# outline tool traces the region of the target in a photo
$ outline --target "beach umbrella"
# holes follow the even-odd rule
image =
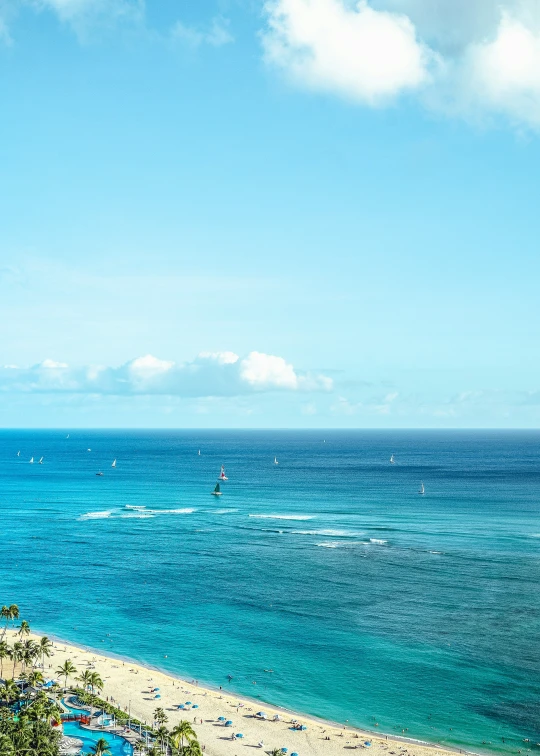
[[[218,721],[225,721],[225,717],[221,716],[219,718],[218,716]]]
[[[159,691],[160,689],[159,687],[155,687],[154,690],[155,691]]]
[[[186,709],[185,708],[184,704],[180,704],[179,706],[178,704],[178,709],[182,710]]]
[[[193,709],[197,709],[198,707],[198,705],[194,704],[192,707]]]
[[[260,717],[266,717],[266,716],[265,712],[260,711],[259,713],[258,711],[256,715]]]
[[[236,736],[236,738],[240,738],[240,739],[244,737],[243,733],[237,733]]]
[[[156,694],[158,695],[155,695],[155,699],[157,699],[161,698],[160,694]]]
[[[288,749],[286,747],[282,747],[281,750],[284,754],[288,753]]]
[[[186,702],[185,701],[186,705],[190,705],[193,703],[190,701]]]
[[[225,722],[225,726],[232,726],[233,723],[232,720],[228,720]]]
[[[292,755],[290,756],[298,756],[298,753],[294,752],[290,754]]]
[[[307,728],[305,725],[301,725],[300,730],[304,731],[308,729]]]
[[[364,741],[364,746],[367,747],[371,747],[372,743],[368,741],[366,741],[365,743]]]

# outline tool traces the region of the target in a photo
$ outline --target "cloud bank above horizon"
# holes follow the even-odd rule
[[[202,352],[193,361],[181,363],[159,359],[151,355],[136,358],[118,367],[96,366],[71,367],[66,363],[47,359],[28,368],[6,365],[0,368],[0,391],[18,393],[47,393],[123,395],[164,395],[186,397],[230,397],[248,394],[277,391],[296,392],[327,392],[333,389],[333,380],[325,375],[298,371],[282,357],[253,351],[242,358],[232,352]]]

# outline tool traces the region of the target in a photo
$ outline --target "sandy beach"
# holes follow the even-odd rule
[[[210,689],[189,681],[132,662],[111,657],[54,639],[53,655],[45,661],[44,677],[64,683],[53,672],[68,658],[77,668],[77,676],[91,663],[104,681],[103,698],[108,698],[140,720],[152,723],[154,710],[159,706],[164,709],[169,719],[166,726],[170,729],[182,719],[186,719],[192,723],[201,744],[209,756],[239,756],[255,748],[261,752],[283,747],[287,748],[289,753],[297,752],[299,756],[340,754],[354,749],[367,750],[374,756],[427,756],[455,753],[435,746],[376,735],[350,727],[344,727],[308,716],[294,713],[224,691]],[[178,710],[178,705],[188,701],[196,704],[198,708],[185,711]],[[218,720],[219,716],[234,722],[233,727],[226,727]],[[292,719],[308,728],[302,731],[293,729]],[[266,720],[253,716],[262,709],[267,716]],[[232,733],[243,733],[243,739],[231,740]],[[155,697],[154,688],[159,688],[160,699]],[[364,741],[371,741],[371,747],[363,748]],[[14,632],[9,632],[10,640],[14,640]],[[39,639],[40,635],[32,634],[33,639]],[[259,749],[259,742],[264,742],[264,747]]]

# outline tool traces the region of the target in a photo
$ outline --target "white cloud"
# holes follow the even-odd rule
[[[469,77],[472,94],[487,110],[504,113],[513,119],[535,126],[540,126],[540,29],[529,26],[524,22],[504,11],[494,39],[477,44],[471,45],[467,53],[465,70]]]
[[[348,8],[342,0],[269,0],[265,6],[268,19],[268,27],[262,37],[267,62],[285,70],[297,82],[313,89],[335,92],[343,96],[372,104],[376,104],[405,90],[415,89],[427,82],[430,63],[433,57],[429,50],[417,40],[414,27],[410,20],[402,14],[374,10],[365,0],[361,0],[355,8]]]
[[[280,357],[253,351],[243,358],[231,352],[201,353],[194,361],[181,364],[159,359],[151,355],[137,358],[119,367],[89,366],[74,368],[65,363],[48,359],[29,368],[5,367],[0,368],[0,391],[53,393],[58,392],[95,394],[128,395],[158,394],[191,397],[235,396],[257,392],[284,391],[314,392],[331,390],[333,383],[327,376],[300,372]]]
[[[484,115],[502,116],[517,125],[540,128],[540,6],[538,0],[455,0],[451,3],[435,3],[431,0],[361,0],[355,4],[352,0],[266,0],[267,26],[262,35],[265,59],[269,64],[282,70],[296,83],[308,89],[325,91],[370,105],[380,105],[408,90],[416,93],[425,106],[476,121]]]

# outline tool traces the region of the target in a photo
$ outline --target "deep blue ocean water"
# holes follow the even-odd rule
[[[227,686],[240,693],[338,721],[475,750],[510,752],[537,748],[540,737],[540,432],[155,431],[59,431],[4,431],[0,435],[2,558],[0,562],[0,603],[19,603],[24,618],[40,631],[157,666],[202,683]],[[229,478],[219,499],[210,495],[223,462]],[[43,466],[27,461],[44,455]],[[423,480],[426,496],[416,493]]]

